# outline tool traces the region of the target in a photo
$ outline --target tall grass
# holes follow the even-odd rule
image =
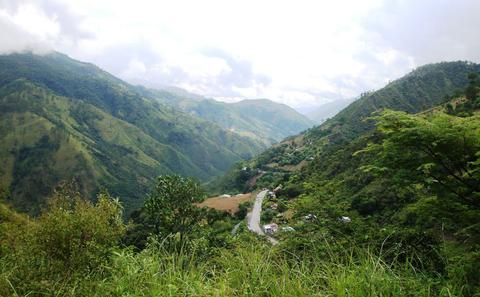
[[[201,248],[190,245],[174,248],[170,245],[156,242],[138,253],[128,249],[120,249],[112,253],[109,259],[102,266],[90,271],[79,271],[67,276],[54,275],[50,278],[46,275],[41,275],[41,271],[35,263],[13,257],[0,257],[0,295],[5,296],[180,296],[253,296],[257,297],[270,296],[340,296],[463,296],[462,287],[453,282],[448,282],[438,276],[427,275],[420,272],[407,262],[397,263],[385,263],[382,258],[367,250],[358,247],[342,252],[327,244],[309,247],[302,255],[283,249],[281,245],[274,248],[268,244],[259,242],[248,237],[239,236],[232,248],[206,252]],[[206,258],[205,254],[214,256]]]
[[[263,244],[255,244],[250,246],[242,245],[232,250],[224,250],[210,260],[198,262],[194,252],[181,251],[173,253],[157,247],[148,249],[138,254],[125,250],[114,254],[108,277],[99,282],[92,295],[101,296],[253,296],[257,297],[268,296],[445,296],[460,296],[461,292],[440,280],[419,273],[408,263],[398,267],[386,263],[367,251],[341,256],[332,254],[326,258],[313,256],[308,259],[295,259],[295,255],[289,255]]]

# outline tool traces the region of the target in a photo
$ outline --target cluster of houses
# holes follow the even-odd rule
[[[315,221],[317,218],[317,216],[313,214],[308,214],[303,217],[304,221],[309,222]],[[344,223],[350,223],[352,221],[350,217],[346,216],[342,216],[338,218],[338,220]]]
[[[267,235],[272,235],[280,231],[285,232],[292,232],[296,230],[292,227],[288,226],[279,227],[277,223],[272,222],[268,224],[263,225],[263,230]],[[314,214],[310,213],[302,217],[305,223],[312,223],[316,221],[318,217]],[[276,193],[283,187],[279,186],[272,191],[268,191],[266,197],[270,199],[276,199]],[[347,216],[341,216],[337,219],[341,222],[345,223],[349,223],[353,220]],[[268,207],[272,210],[278,210],[278,203],[271,203]],[[283,213],[279,213],[276,218],[283,218]]]
[[[263,229],[266,234],[272,235],[280,230],[278,224],[274,223],[270,223],[263,226]],[[284,232],[292,232],[296,230],[292,227],[288,226],[285,226],[280,229]]]
[[[263,231],[267,234],[272,235],[278,232],[278,231],[289,232],[295,231],[296,230],[292,227],[288,226],[284,226],[280,228],[279,228],[278,224],[274,223],[270,223],[263,226]],[[283,188],[280,184],[278,187],[277,187],[272,191],[268,191],[267,194],[267,198],[271,199],[275,199],[276,197],[276,193]],[[277,203],[273,203],[268,207],[272,210],[276,210],[278,209],[278,205]],[[278,214],[277,217],[282,216],[281,214]]]

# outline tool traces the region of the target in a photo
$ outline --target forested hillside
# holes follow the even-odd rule
[[[143,96],[132,86],[112,76],[93,65],[79,62],[57,53],[41,56],[27,53],[0,56],[0,161],[2,165],[0,171],[1,186],[9,190],[11,201],[23,210],[38,210],[44,198],[52,193],[53,187],[62,180],[77,179],[84,194],[92,195],[102,186],[108,188],[112,193],[121,197],[127,210],[131,210],[133,206],[139,206],[151,182],[160,174],[175,173],[197,177],[204,182],[226,171],[233,163],[251,157],[264,148],[263,142],[228,131],[215,124],[184,113],[161,103],[155,98]]]
[[[448,292],[453,295],[476,296],[480,286],[477,272],[480,268],[479,247],[480,232],[478,221],[480,213],[480,94],[479,65],[459,62],[424,66],[380,90],[367,95],[352,104],[327,123],[298,136],[289,138],[250,161],[237,166],[211,188],[219,187],[223,192],[244,190],[249,192],[253,188],[277,188],[277,196],[265,205],[269,208],[264,216],[265,223],[273,222],[295,228],[295,235],[280,233],[277,237],[285,241],[282,246],[294,254],[303,253],[306,246],[313,244],[335,244],[346,250],[352,245],[380,253],[387,263],[402,263],[416,268],[419,272],[438,276],[451,283],[450,288],[434,293],[438,296]]]
[[[373,130],[375,126],[374,121],[368,120],[374,112],[389,109],[411,113],[416,113],[431,108],[463,94],[469,82],[468,75],[480,71],[480,65],[467,62],[446,62],[422,66],[403,77],[390,83],[382,89],[370,93],[366,93],[332,118],[321,125],[308,130],[296,136],[288,137],[282,142],[273,146],[251,161],[236,166],[226,175],[220,179],[215,180],[210,186],[212,191],[217,192],[227,191],[232,188],[236,191],[244,189],[245,180],[255,175],[258,169],[272,169],[278,177],[286,172],[297,171],[308,163],[314,163],[313,158],[323,151],[335,154],[338,150],[342,150],[344,145],[348,145],[355,139]],[[264,181],[272,178],[273,172],[264,176]],[[244,167],[256,169],[256,170],[240,171]],[[323,160],[321,164],[329,164]]]

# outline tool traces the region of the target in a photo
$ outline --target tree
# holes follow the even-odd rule
[[[194,204],[202,202],[205,196],[203,189],[193,178],[187,178],[177,175],[164,175],[159,177],[152,193],[148,195],[145,204],[148,220],[153,226],[156,233],[164,236],[170,234],[179,234],[182,243],[185,237],[203,217],[203,211]]]
[[[480,209],[480,116],[475,116],[464,118],[452,116],[441,113],[435,114],[425,117],[406,114],[402,112],[386,111],[378,118],[377,129],[383,133],[383,142],[378,145],[372,145],[367,150],[373,151],[378,149],[378,161],[373,167],[391,176],[391,180],[406,184],[422,184],[426,187],[435,191],[438,197],[451,197],[468,206]]]
[[[480,84],[478,80],[478,74],[476,73],[472,73],[468,75],[469,83],[465,91],[466,98],[470,101],[474,101],[477,97],[479,93],[480,89]]]

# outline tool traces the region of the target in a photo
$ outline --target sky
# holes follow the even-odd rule
[[[318,1],[246,0],[239,1],[219,0],[132,1],[112,0],[0,0],[0,54],[27,51],[43,54],[55,50],[79,60],[93,63],[131,83],[157,88],[175,86],[203,96],[229,102],[245,99],[266,98],[288,105],[301,111],[306,111],[329,101],[353,98],[366,91],[377,89],[417,67],[432,62],[463,60],[480,62],[480,0],[350,0]]]

